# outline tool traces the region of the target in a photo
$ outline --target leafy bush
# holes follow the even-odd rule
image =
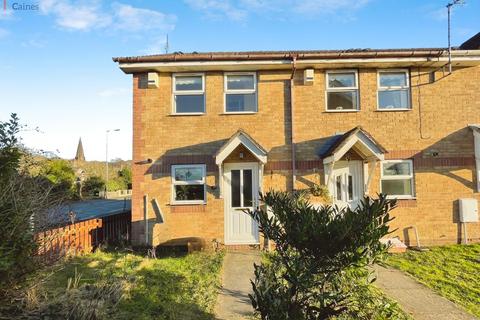
[[[107,190],[110,191],[114,191],[126,189],[126,187],[121,179],[116,178],[114,179],[110,179],[107,184]]]
[[[255,279],[252,283],[253,293],[250,297],[254,308],[262,319],[327,319],[350,312],[354,309],[355,303],[352,293],[362,286],[358,284],[371,282],[363,267],[376,261],[388,248],[378,240],[390,232],[387,224],[391,219],[388,212],[395,206],[395,200],[387,200],[385,195],[379,195],[379,199],[364,198],[357,210],[343,209],[329,205],[318,208],[313,207],[298,193],[275,192],[273,190],[260,198],[266,206],[249,214],[259,223],[260,231],[276,244],[276,251],[268,263],[255,266]]]
[[[131,189],[132,187],[132,172],[130,167],[125,167],[118,171],[118,176],[123,182],[126,190],[127,189]]]
[[[52,193],[53,186],[48,180],[30,176],[27,168],[21,167],[20,162],[29,163],[27,154],[20,146],[17,136],[21,127],[17,116],[13,114],[9,122],[0,122],[0,229],[0,297],[4,290],[10,289],[12,283],[17,281],[19,277],[38,266],[33,257],[38,243],[34,239],[35,230],[39,227],[51,223],[50,215],[56,213],[53,209],[62,202],[62,198]]]
[[[83,188],[82,191],[86,194],[92,196],[101,191],[104,191],[105,187],[105,183],[104,179],[98,176],[92,176],[87,178],[84,182]]]
[[[49,181],[54,187],[53,191],[58,193],[62,193],[68,196],[72,196],[74,192],[75,173],[71,163],[65,160],[61,159],[47,159],[42,165],[40,172],[39,177],[43,178]]]

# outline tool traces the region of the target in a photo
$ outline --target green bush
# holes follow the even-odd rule
[[[364,267],[376,261],[388,248],[378,240],[390,232],[387,224],[391,219],[388,212],[395,206],[395,200],[387,200],[385,195],[379,195],[379,199],[364,198],[356,210],[327,205],[320,208],[314,208],[300,193],[272,192],[262,196],[261,201],[267,206],[249,214],[258,222],[261,233],[276,244],[276,250],[267,263],[255,266],[255,279],[252,283],[253,293],[250,297],[254,308],[262,319],[276,320],[285,319],[327,319],[354,311],[356,301],[353,294],[371,281]]]
[[[113,191],[122,190],[126,189],[126,187],[123,180],[116,178],[114,179],[110,179],[107,184],[107,190],[109,191]]]
[[[86,194],[92,196],[96,194],[101,191],[105,191],[105,183],[104,179],[98,176],[92,176],[84,180],[82,192]]]
[[[132,181],[132,172],[130,167],[125,167],[118,171],[118,176],[123,182],[126,190],[127,189],[131,189]]]
[[[0,122],[0,157],[1,161],[0,167],[0,295],[23,275],[39,265],[34,260],[35,250],[37,246],[34,236],[37,229],[52,223],[53,219],[50,219],[51,209],[60,204],[63,199],[53,192],[53,185],[48,179],[33,177],[28,174],[28,168],[21,167],[20,162],[29,163],[28,159],[29,155],[22,150],[17,139],[20,127],[18,118],[14,113],[9,122]]]
[[[75,174],[74,170],[70,162],[62,159],[47,159],[42,165],[40,169],[39,177],[45,179],[50,182],[53,186],[53,192],[63,194],[68,197],[73,196],[74,192]]]

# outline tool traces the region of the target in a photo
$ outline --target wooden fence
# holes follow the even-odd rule
[[[46,261],[54,261],[67,255],[75,255],[93,252],[96,248],[102,244],[123,241],[127,242],[130,240],[131,228],[131,213],[127,212],[100,218],[93,219],[77,222],[72,224],[41,232],[36,234],[36,240],[38,244],[37,256]]]

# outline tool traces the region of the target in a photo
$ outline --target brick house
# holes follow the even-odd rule
[[[319,51],[180,53],[147,56],[114,58],[122,71],[133,76],[133,170],[132,231],[135,244],[166,244],[197,239],[208,247],[213,240],[231,246],[261,244],[256,224],[239,209],[256,206],[258,192],[274,189],[287,190],[308,188],[315,184],[327,185],[333,202],[342,206],[356,206],[364,194],[373,195],[382,192],[398,199],[398,207],[393,211],[395,235],[408,244],[415,244],[415,227],[423,244],[432,245],[460,242],[464,233],[458,217],[459,198],[480,199],[480,123],[480,41],[470,41],[451,51],[452,74],[448,70],[448,52],[443,48]],[[469,240],[480,241],[480,223],[469,223],[468,229]]]

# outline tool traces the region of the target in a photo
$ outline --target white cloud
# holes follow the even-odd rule
[[[188,5],[197,10],[201,11],[205,14],[210,18],[216,19],[225,16],[230,19],[236,21],[244,20],[247,17],[248,11],[244,9],[240,8],[236,6],[229,0],[221,1],[223,0],[184,0]]]
[[[92,29],[104,27],[108,26],[111,22],[111,18],[109,15],[102,12],[101,5],[98,1],[79,1],[57,0],[42,0],[40,3],[40,9],[43,14],[52,15],[55,17],[55,21],[57,25],[63,28],[73,30],[87,31]]]
[[[176,16],[165,14],[161,12],[153,10],[133,7],[132,6],[118,3],[114,3],[112,6],[114,10],[114,27],[118,29],[135,32],[135,31],[150,30],[173,30],[176,20]]]
[[[335,13],[348,14],[366,5],[370,0],[242,0],[238,1],[228,0],[183,0],[192,8],[203,12],[208,17],[218,18],[223,16],[235,21],[244,20],[251,14],[260,13],[269,13],[274,14],[276,18],[282,19],[291,17],[292,12],[304,16],[315,16]]]
[[[35,39],[31,39],[27,41],[25,41],[21,43],[22,47],[42,48],[47,44],[43,41]]]
[[[115,2],[111,4],[107,2],[104,3],[100,0],[40,0],[40,9],[43,14],[53,16],[57,25],[62,28],[70,30],[87,31],[94,29],[99,29],[120,30],[130,32],[136,32],[146,30],[173,30],[176,19],[176,16],[162,13],[154,10],[139,8]]]
[[[164,37],[162,38],[158,38],[153,41],[146,49],[140,51],[141,54],[145,55],[160,54],[165,52],[166,38]]]
[[[97,95],[103,98],[107,98],[120,96],[124,96],[129,94],[130,92],[130,90],[126,88],[108,88],[98,92]]]

